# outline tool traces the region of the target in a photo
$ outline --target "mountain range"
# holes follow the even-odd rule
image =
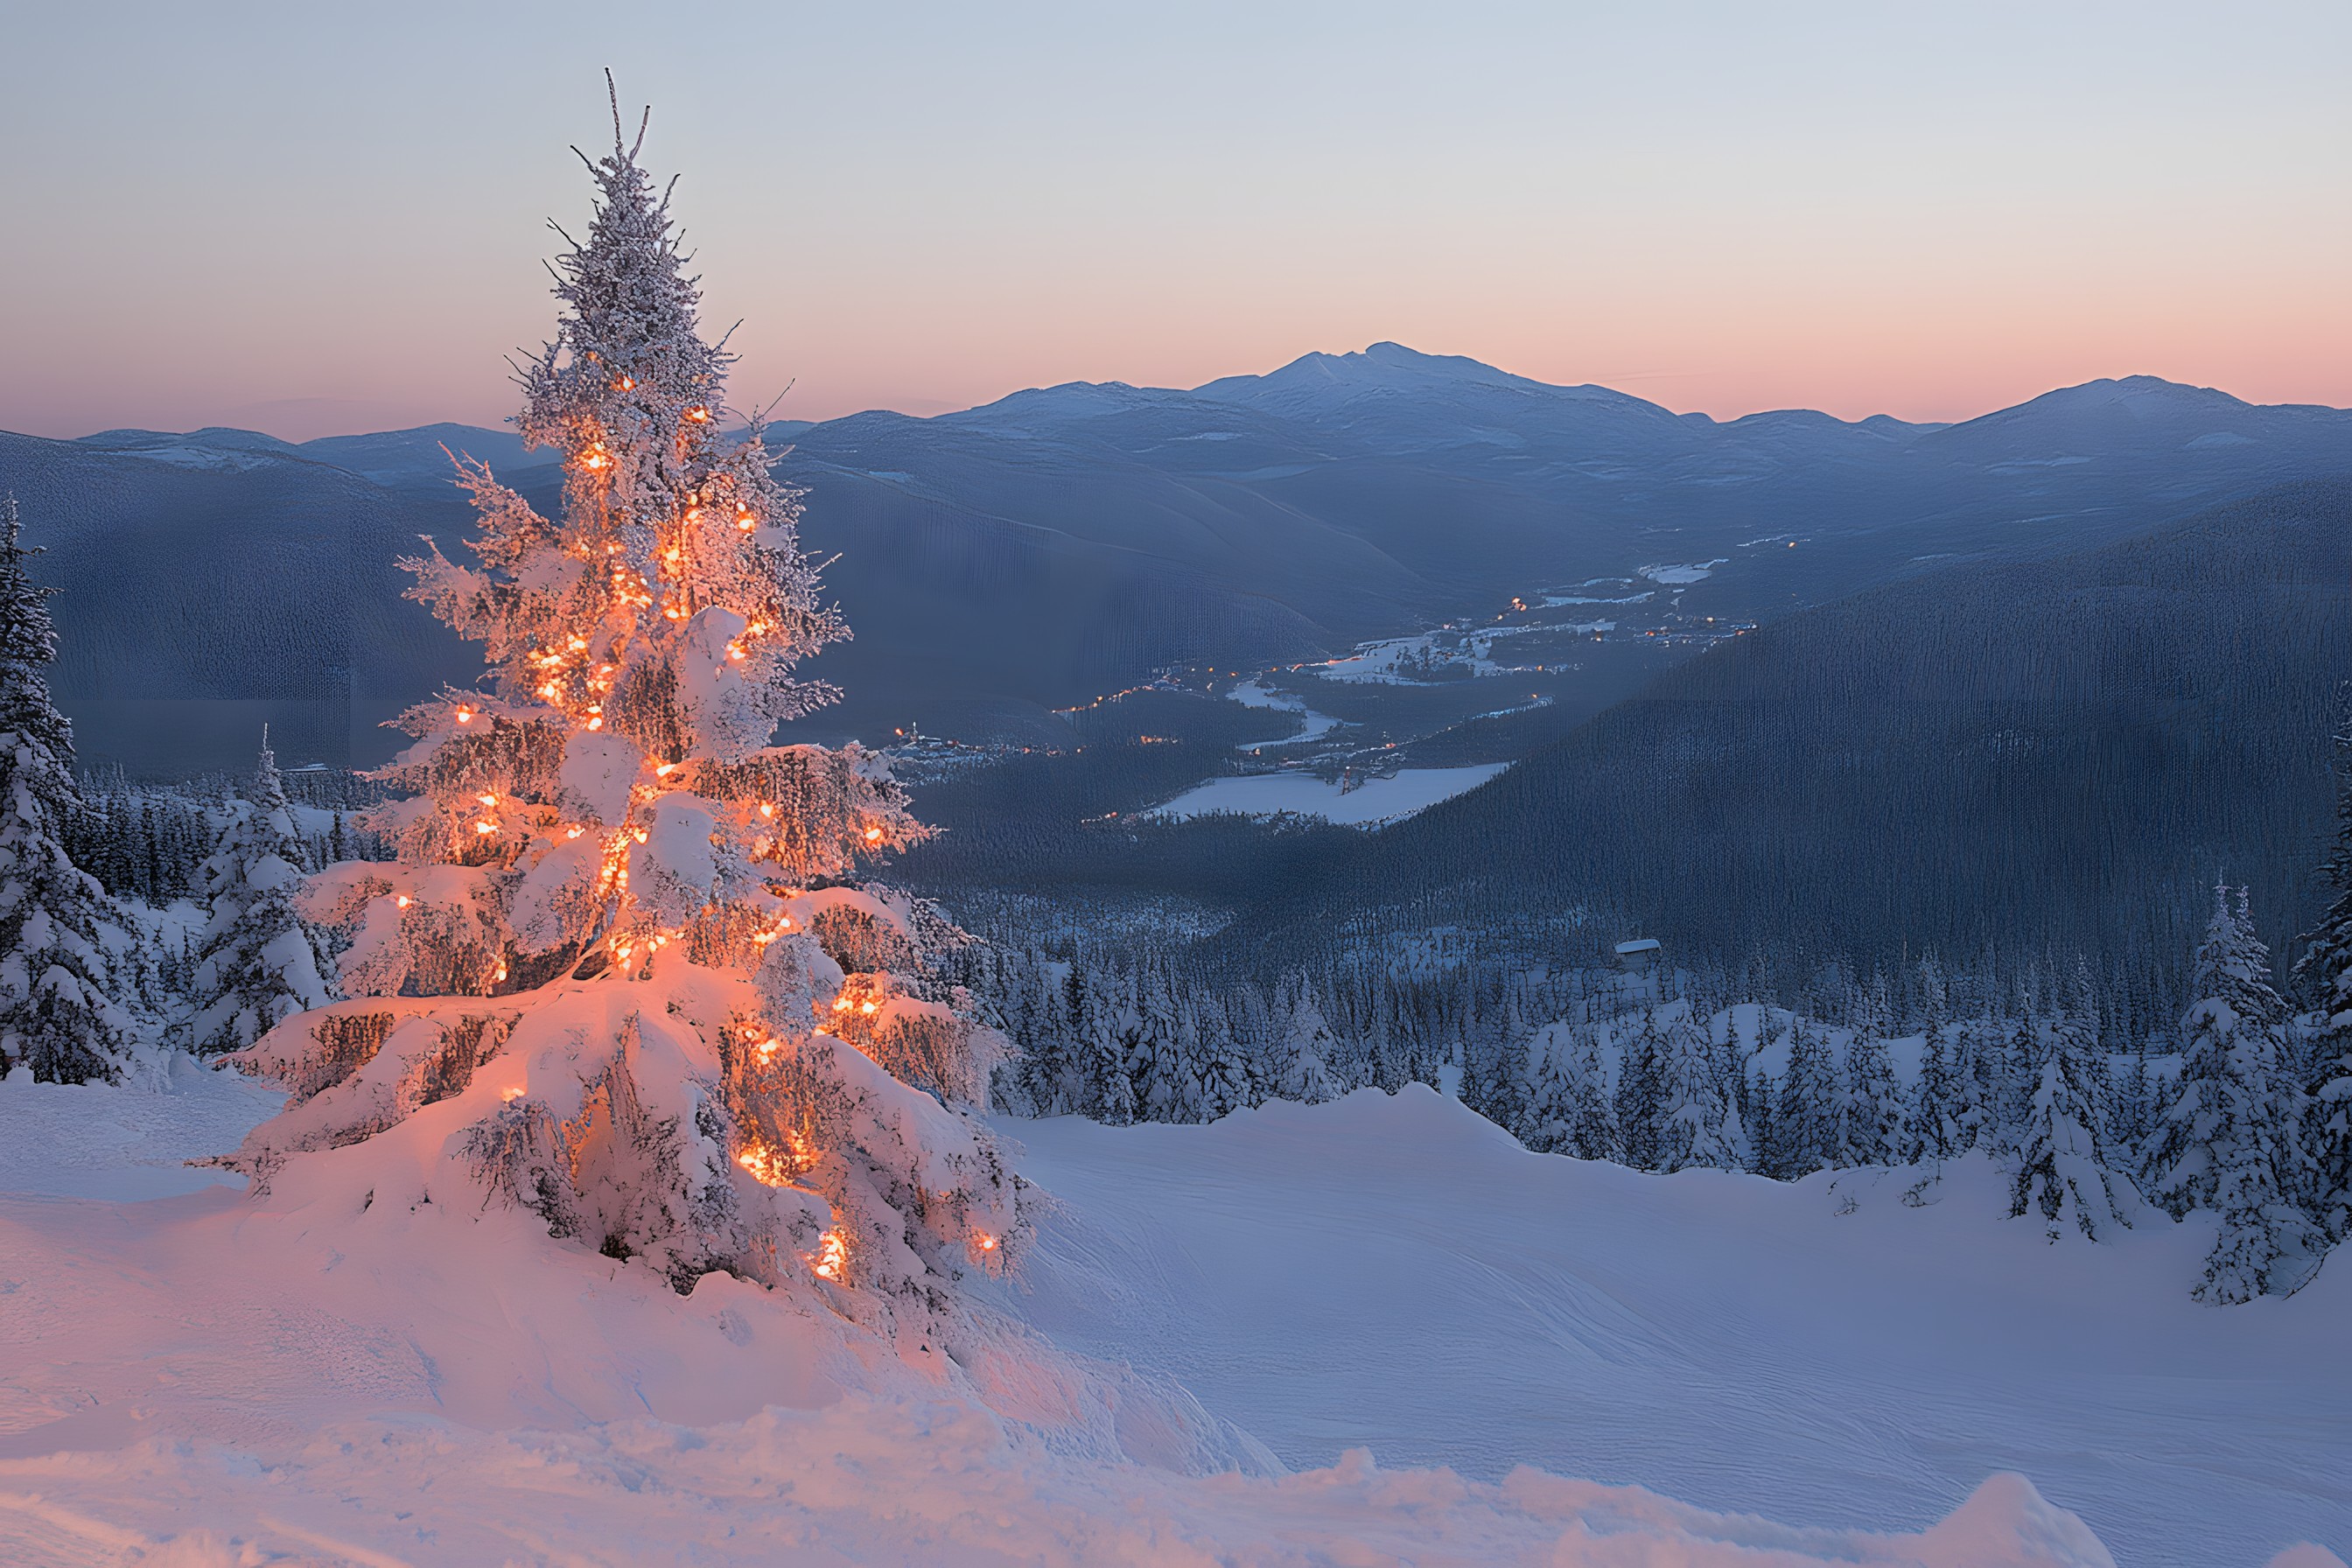
[[[875,732],[908,720],[974,737],[1031,731],[1046,714],[1174,664],[1212,661],[1237,668],[1327,654],[1528,593],[1679,563],[1713,563],[1680,592],[1685,610],[1760,621],[1957,563],[2040,559],[2101,545],[2283,482],[2352,472],[2352,413],[2253,404],[2146,376],[2084,384],[1963,424],[1937,426],[1783,410],[1719,423],[1598,386],[1550,386],[1472,361],[1382,344],[1183,390],[1073,383],[928,419],[879,412],[771,427],[780,474],[808,491],[803,531],[858,637],[814,666],[850,694],[811,733]],[[442,448],[472,453],[543,506],[555,504],[558,469],[505,431],[446,426],[289,444],[247,431],[111,431],[69,442],[0,434],[0,482],[20,497],[28,541],[47,546],[63,648],[55,683],[90,760],[161,776],[244,763],[266,719],[289,753],[331,763],[379,761],[392,748],[379,723],[442,680],[469,681],[479,663],[400,594],[394,560],[426,533],[452,545],[469,527]]]

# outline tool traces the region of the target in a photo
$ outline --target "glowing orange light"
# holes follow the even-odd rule
[[[656,771],[657,777],[666,777],[671,773],[675,771],[678,764],[667,763],[656,766]]]
[[[687,411],[687,417],[690,420],[699,423],[708,421],[711,416],[708,407],[697,406]]]
[[[986,1233],[979,1233],[976,1239],[980,1251],[990,1252],[996,1250],[999,1245],[999,1237]]]
[[[567,829],[565,836],[567,839],[575,839],[583,836],[584,828],[581,826],[575,826]]]
[[[866,828],[865,835],[866,840],[869,843],[879,842],[884,837],[882,828],[877,826]]]
[[[739,1154],[736,1161],[764,1185],[780,1186],[785,1184],[791,1173],[788,1164],[772,1151],[755,1146]]]
[[[877,1011],[877,1004],[871,1000],[867,1000],[860,1005],[859,1011],[862,1015],[871,1015]]]
[[[845,1239],[838,1231],[827,1230],[820,1236],[820,1250],[813,1264],[814,1271],[819,1278],[837,1283],[844,1278],[847,1258],[847,1250]]]
[[[479,803],[487,806],[495,806],[499,801],[495,793],[480,795],[477,797]]]
[[[502,1090],[501,1094],[502,1101],[510,1102],[521,1097],[525,1091],[520,1086],[511,1086]]]
[[[507,965],[501,964],[496,971],[493,977],[494,982],[504,982],[508,977],[509,971]]]
[[[409,907],[413,901],[409,896],[403,894],[395,898],[396,907],[404,910]]]
[[[475,710],[467,707],[461,706],[456,710],[456,721],[461,724],[469,722],[475,715]]]
[[[837,997],[834,1005],[834,1011],[838,1012],[847,1011],[852,1005],[851,1000],[847,996]]]
[[[774,816],[775,808],[772,803],[762,803],[758,809],[762,816],[771,818]]]
[[[474,825],[477,835],[489,835],[498,832],[496,824],[485,821],[478,821]]]

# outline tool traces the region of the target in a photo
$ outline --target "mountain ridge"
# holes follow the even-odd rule
[[[1321,658],[1565,584],[1633,576],[1664,562],[1719,563],[1674,593],[1685,612],[1759,622],[1952,561],[2031,559],[2095,545],[2274,484],[2352,471],[2352,413],[2302,405],[2263,406],[2147,377],[2085,383],[1950,427],[1773,409],[1719,423],[1605,388],[1552,386],[1472,360],[1381,343],[1185,390],[1073,382],[931,417],[881,411],[775,426],[778,476],[809,492],[803,531],[857,636],[810,667],[849,694],[807,731],[826,740],[906,724],[984,739],[1190,662],[1236,668]],[[543,510],[561,502],[555,454],[526,451],[511,431],[447,424],[293,443],[238,430],[100,432],[78,441],[0,439],[0,480],[26,492],[27,537],[52,543],[65,636],[94,650],[60,692],[86,707],[90,755],[150,771],[240,764],[244,747],[189,750],[205,726],[193,709],[159,730],[143,702],[269,702],[286,679],[269,672],[327,605],[341,621],[309,634],[338,649],[320,665],[384,675],[341,725],[276,721],[320,738],[320,761],[378,759],[377,710],[473,670],[404,602],[394,562],[424,532],[453,544],[471,525],[444,449],[471,452]],[[223,537],[310,573],[225,584],[203,555]],[[230,599],[248,624],[190,636],[209,651],[189,668],[173,668],[158,628],[203,623]],[[101,567],[102,543],[132,538],[145,553],[125,577]]]

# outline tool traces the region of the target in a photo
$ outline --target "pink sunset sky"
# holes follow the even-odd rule
[[[1951,420],[2094,377],[2148,373],[2270,402],[2352,403],[2352,100],[2337,76],[2352,47],[2352,8],[2338,5],[1681,5],[646,6],[511,4],[498,6],[41,8],[11,16],[0,276],[0,427],[46,435],[228,423],[294,438],[445,420],[497,423],[514,405],[501,354],[546,332],[545,220],[583,221],[590,187],[566,145],[609,142],[601,68],[615,68],[625,106],[655,105],[646,161],[683,175],[676,195],[719,328],[740,318],[738,404],[791,390],[778,416],[817,419],[876,406],[928,414],[1068,379],[1182,385],[1388,338],[1560,383],[1597,382],[1719,417],[1780,406]]]

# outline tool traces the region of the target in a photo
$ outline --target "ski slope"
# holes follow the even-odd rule
[[[15,1564],[1544,1564],[1553,1568],[1787,1568],[1826,1563],[1922,1568],[2100,1568],[2115,1560],[2084,1522],[1969,1450],[1945,1456],[1847,1373],[1797,1372],[1822,1336],[1796,1307],[1823,1300],[1769,1271],[1728,1307],[1718,1293],[1735,1259],[1822,1245],[1815,1193],[1751,1194],[1707,1221],[1688,1183],[1623,1177],[1522,1155],[1429,1094],[1249,1112],[1207,1130],[1015,1123],[1063,1206],[1013,1316],[982,1305],[948,1357],[928,1334],[890,1344],[841,1319],[814,1292],[708,1277],[682,1299],[646,1270],[547,1239],[516,1214],[423,1201],[345,1214],[323,1198],[257,1201],[215,1171],[180,1163],[226,1146],[275,1104],[267,1089],[180,1063],[162,1094],[0,1081],[0,1563]],[[2170,1433],[2171,1474],[2205,1491],[2170,1503],[2123,1471],[2086,1485],[2048,1426],[2017,1455],[2127,1541],[2190,1515],[2210,1558],[2127,1552],[2123,1562],[2251,1563],[2299,1531],[2340,1544],[2341,1504],[2315,1501],[2341,1458],[2340,1381],[2256,1389],[2238,1335],[2208,1334],[2207,1381],[2240,1388],[2242,1408],[2150,1387],[2137,1414],[2168,1422],[2192,1412],[2222,1424]],[[1788,1524],[1672,1501],[1629,1479],[1695,1497],[1773,1495]],[[1264,1429],[1295,1468],[1151,1368],[1164,1363]],[[2253,1479],[2225,1499],[2188,1450],[2220,1443]],[[1841,1475],[1858,1442],[1909,1432],[1909,1459]],[[1020,1316],[1137,1362],[1128,1369],[1045,1342]],[[2282,1312],[2284,1361],[2327,1315]],[[1516,1467],[1575,1451],[1594,1481]],[[1561,1261],[1656,1230],[1618,1260]],[[1631,1205],[1615,1218],[1557,1205],[1563,1197]],[[1969,1377],[1966,1343],[1922,1375]],[[1509,1257],[1505,1232],[1531,1216],[1546,1226]],[[1786,1407],[1777,1430],[1759,1423],[1767,1382]],[[1732,1246],[1713,1261],[1650,1244]],[[1931,1383],[1906,1394],[1922,1412],[1948,1397]],[[1864,1373],[1895,1358],[1884,1343],[1857,1360]],[[1754,1375],[1721,1379],[1727,1352]],[[1460,1469],[1410,1468],[1443,1453]],[[2315,1550],[2281,1563],[2334,1565]]]
[[[2017,1470],[2092,1526],[2122,1563],[2252,1568],[2298,1539],[2352,1553],[2352,1269],[2341,1257],[2298,1297],[2221,1310],[2188,1300],[2211,1231],[2195,1221],[2106,1247],[2044,1244],[2028,1225],[2005,1223],[2005,1188],[1982,1159],[1953,1167],[1933,1207],[1905,1207],[1900,1179],[1818,1176],[1795,1186],[1711,1171],[1662,1177],[1530,1152],[1458,1105],[1417,1086],[1392,1099],[1369,1090],[1326,1107],[1274,1104],[1207,1127],[1105,1128],[1074,1119],[1013,1124],[1031,1174],[1061,1201],[1013,1307],[1064,1345],[1171,1373],[1294,1465],[1328,1465],[1348,1447],[1368,1444],[1385,1464],[1441,1465],[1492,1480],[1517,1464],[1656,1489],[1701,1506],[1794,1521],[1916,1529],[1947,1513],[1992,1472]]]

